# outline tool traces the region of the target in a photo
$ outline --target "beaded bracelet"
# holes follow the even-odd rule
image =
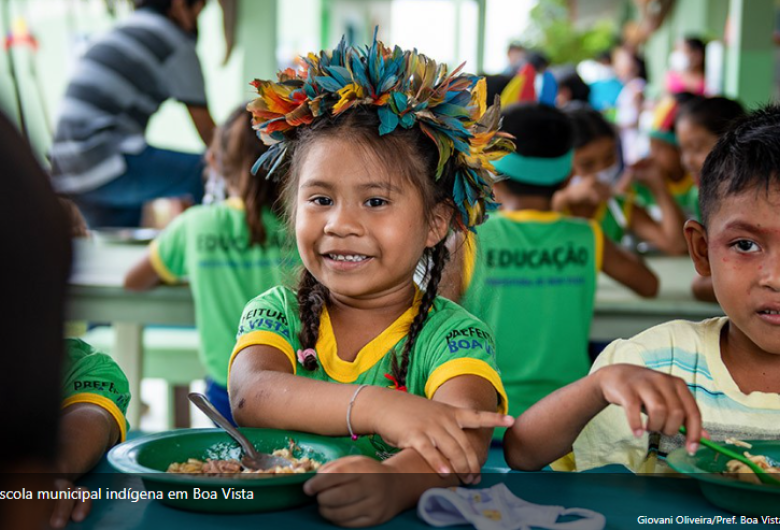
[[[349,403],[347,410],[346,417],[346,421],[349,433],[352,440],[355,441],[357,440],[359,436],[353,432],[351,421],[351,412],[358,394],[366,387],[371,385],[361,384],[355,391]]]

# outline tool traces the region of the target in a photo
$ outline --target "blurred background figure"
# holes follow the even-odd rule
[[[696,95],[704,95],[706,90],[705,67],[705,43],[699,38],[690,36],[679,40],[674,50],[669,57],[669,70],[666,77],[666,90],[671,94],[686,92]]]
[[[145,133],[149,120],[165,100],[172,98],[184,103],[201,138],[208,145],[215,125],[207,106],[204,77],[196,50],[197,19],[207,0],[136,0],[136,10],[104,36],[94,42],[78,63],[66,90],[51,151],[53,180],[56,191],[69,196],[81,210],[91,228],[140,226],[143,203],[156,198],[186,196],[194,203],[200,202],[203,195],[202,171],[203,164],[201,155],[154,148],[145,142]]]
[[[628,164],[636,163],[648,150],[647,140],[640,135],[639,126],[639,121],[645,100],[644,93],[647,82],[647,72],[644,59],[633,50],[625,46],[615,48],[614,54],[615,70],[622,87],[616,102],[616,109],[615,122],[619,129],[624,161]]]
[[[508,64],[503,73],[505,75],[512,76],[518,73],[527,60],[528,51],[523,45],[518,42],[511,42],[508,47],[507,52],[507,56]]]
[[[551,69],[558,86],[558,91],[556,99],[556,106],[559,108],[566,108],[570,103],[589,104],[589,100],[591,93],[591,88],[583,80],[573,66],[564,66],[557,68]]]

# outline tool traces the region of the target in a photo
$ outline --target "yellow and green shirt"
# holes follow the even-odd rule
[[[677,320],[654,327],[628,340],[616,340],[603,351],[593,366],[592,371],[614,364],[624,363],[647,367],[683,379],[694,397],[701,413],[704,428],[716,442],[727,438],[763,440],[780,440],[780,394],[757,392],[745,394],[740,390],[722,359],[720,345],[721,332],[729,323],[728,317],[718,317],[698,322]],[[651,473],[663,473],[671,471],[665,461],[666,454],[684,445],[683,435],[667,436],[652,432],[636,439],[630,429],[623,409],[616,405],[610,405],[595,417],[583,430],[573,445],[574,460],[559,461],[561,466],[574,464],[579,471],[611,464],[621,464],[634,472]]]
[[[187,279],[193,294],[196,321],[201,340],[200,356],[208,374],[218,385],[227,386],[227,372],[230,353],[235,342],[235,325],[245,304],[257,294],[283,282],[298,262],[295,250],[286,248],[286,234],[283,224],[270,210],[263,210],[262,218],[267,235],[266,245],[249,245],[250,237],[243,203],[238,199],[230,199],[223,203],[207,206],[194,206],[175,219],[152,244],[150,250],[151,262],[158,276],[167,283],[176,283]]]
[[[123,372],[111,357],[96,350],[82,340],[70,338],[65,340],[65,361],[63,367],[62,390],[63,400],[61,405],[63,409],[78,403],[90,403],[105,409],[115,419],[120,430],[120,441],[124,441],[129,427],[125,416],[130,399],[129,383]]]
[[[523,210],[512,212],[499,212],[478,228],[477,236],[466,242],[465,275],[461,305],[487,323],[495,331],[498,351],[497,362],[508,394],[510,415],[517,416],[543,397],[587,374],[590,364],[588,353],[589,332],[593,313],[597,276],[600,269],[603,251],[603,235],[596,221],[565,217],[558,213]]]
[[[319,337],[315,348],[319,367],[313,371],[306,370],[299,363],[296,352],[301,348],[298,337],[301,326],[296,295],[289,288],[277,287],[264,293],[248,303],[241,318],[231,362],[242,349],[252,345],[266,345],[276,348],[287,356],[295,374],[312,379],[343,384],[368,385],[395,388],[395,383],[392,379],[392,355],[401,355],[409,327],[418,310],[421,298],[419,290],[411,307],[386,329],[360,350],[353,362],[344,361],[338,356],[337,345],[327,308],[321,313]],[[412,350],[405,388],[409,393],[431,399],[442,385],[451,379],[461,375],[475,375],[486,379],[497,391],[500,412],[507,413],[507,399],[495,360],[495,343],[485,324],[451,301],[439,297],[435,299]]]

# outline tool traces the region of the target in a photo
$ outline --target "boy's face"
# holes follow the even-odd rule
[[[698,222],[688,221],[685,230],[690,252],[699,274],[712,277],[713,289],[718,300],[733,326],[729,334],[735,332],[740,339],[748,339],[743,344],[753,344],[765,353],[780,355],[780,214],[780,186],[774,186],[767,192],[763,186],[755,186],[740,193],[722,196],[719,209],[711,213],[706,231]]]

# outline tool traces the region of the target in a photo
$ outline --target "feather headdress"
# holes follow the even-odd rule
[[[452,71],[414,50],[405,51],[396,46],[391,50],[376,40],[376,29],[372,45],[364,48],[347,46],[343,38],[334,50],[307,55],[300,70],[287,69],[278,73],[278,82],[258,80],[252,82],[259,96],[246,107],[253,115],[253,124],[259,136],[271,148],[256,162],[253,172],[263,167],[271,179],[287,162],[287,152],[296,128],[310,125],[322,116],[337,116],[358,105],[375,106],[380,122],[379,135],[390,134],[399,127],[407,129],[417,127],[437,146],[439,157],[434,179],[440,179],[448,161],[453,161],[454,179],[452,198],[460,214],[456,220],[457,228],[470,230],[484,221],[486,212],[495,209],[492,191],[495,170],[491,162],[515,150],[509,136],[499,132],[500,104],[486,108],[486,86],[484,78],[459,72],[463,65]]]

